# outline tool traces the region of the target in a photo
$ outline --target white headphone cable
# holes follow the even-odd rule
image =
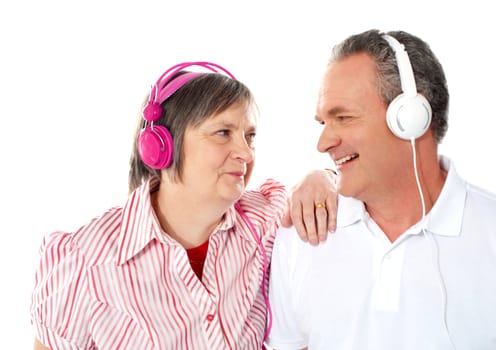
[[[437,275],[440,289],[441,293],[442,311],[442,318],[445,329],[450,343],[453,349],[456,350],[456,348],[452,340],[447,324],[447,301],[446,290],[442,276],[439,260],[439,248],[433,237],[431,232],[426,229],[426,223],[425,218],[426,212],[425,201],[419,177],[418,172],[416,159],[415,138],[411,137],[410,139],[411,143],[413,158],[413,163],[416,182],[419,193],[421,200],[422,208],[421,229],[424,236],[429,242],[431,248],[433,264],[437,271]]]

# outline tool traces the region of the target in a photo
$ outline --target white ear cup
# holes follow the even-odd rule
[[[392,36],[385,34],[383,37],[394,51],[397,63],[403,93],[397,96],[388,106],[386,117],[388,126],[394,135],[405,140],[415,139],[422,136],[428,129],[430,125],[432,117],[432,112],[430,104],[424,96],[420,95],[417,91],[413,69],[408,54],[405,49],[404,45],[399,42]]]
[[[393,133],[393,134],[402,139],[409,140],[413,138],[415,139],[422,136],[428,129],[432,118],[432,113],[430,105],[423,95],[405,96],[404,94],[400,94],[392,101],[388,107],[386,117],[388,126]]]

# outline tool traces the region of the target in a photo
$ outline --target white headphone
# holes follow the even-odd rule
[[[384,33],[383,37],[394,51],[399,72],[402,90],[403,92],[399,95],[389,104],[386,115],[387,123],[393,134],[402,139],[408,140],[415,139],[421,136],[428,130],[432,116],[432,111],[429,103],[424,96],[417,93],[416,85],[413,71],[408,54],[405,49],[404,45],[391,36]]]

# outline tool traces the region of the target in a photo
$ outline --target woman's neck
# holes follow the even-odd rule
[[[200,245],[205,242],[222,219],[229,206],[223,205],[216,205],[210,202],[206,203],[179,184],[169,184],[160,187],[159,190],[152,195],[152,201],[153,207],[162,228],[166,233],[182,245],[184,248],[189,249]]]

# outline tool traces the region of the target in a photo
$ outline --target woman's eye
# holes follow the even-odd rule
[[[220,130],[216,132],[217,135],[222,136],[229,136],[230,134],[230,130],[224,129],[225,130]]]

